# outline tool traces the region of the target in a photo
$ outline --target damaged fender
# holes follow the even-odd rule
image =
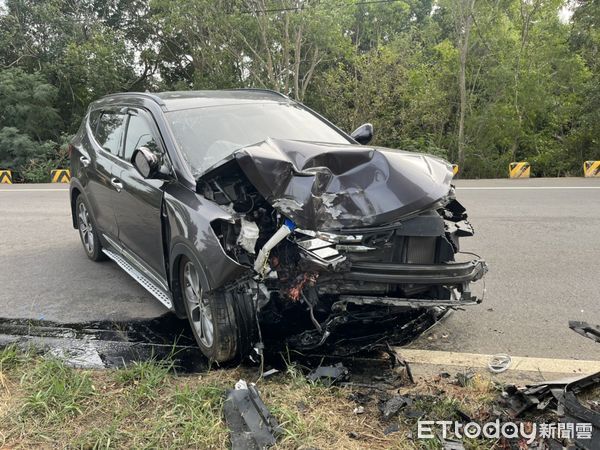
[[[169,243],[170,279],[175,284],[178,279],[176,263],[180,257],[184,255],[197,261],[198,267],[202,268],[201,279],[202,290],[210,291],[247,272],[247,267],[242,266],[227,255],[211,228],[210,223],[215,220],[232,221],[232,217],[216,205],[186,189],[176,185],[169,185],[164,195],[164,214],[166,214],[166,231]],[[195,255],[215,255],[210,261],[202,260]]]

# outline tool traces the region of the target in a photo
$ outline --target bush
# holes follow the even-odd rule
[[[50,170],[58,168],[65,168],[68,164],[68,143],[71,137],[67,135],[61,135],[61,145],[51,141],[37,143],[25,134],[20,133],[18,129],[10,127],[5,127],[0,130],[0,168],[12,170],[20,175],[13,178],[26,182],[50,182]]]

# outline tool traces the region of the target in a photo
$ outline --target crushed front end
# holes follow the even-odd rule
[[[400,344],[414,338],[448,309],[477,304],[482,300],[471,293],[471,284],[485,276],[488,267],[482,259],[472,256],[458,260],[460,238],[474,235],[465,210],[455,198],[449,165],[437,159],[411,154],[364,148],[339,149],[313,144],[268,141],[260,145],[237,153],[233,159],[203,177],[198,191],[231,213],[231,221],[214,221],[213,229],[230,258],[249,268],[248,277],[230,282],[227,287],[247,303],[248,321],[257,317],[265,334],[283,337],[289,345],[302,350],[315,348],[334,340],[356,351],[387,338]]]

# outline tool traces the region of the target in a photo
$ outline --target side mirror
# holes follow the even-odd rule
[[[374,133],[373,125],[370,123],[365,123],[352,132],[351,137],[359,143],[363,145],[367,144],[372,140]]]
[[[143,178],[153,178],[158,172],[160,168],[159,158],[147,147],[139,147],[133,153],[131,161],[133,165]]]

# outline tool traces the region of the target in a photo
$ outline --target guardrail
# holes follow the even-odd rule
[[[70,174],[70,170],[68,169],[54,169],[56,170],[51,170],[51,182],[54,183],[70,183],[71,176]]]
[[[588,178],[595,177],[600,177],[600,161],[585,161],[583,165],[584,177]]]
[[[530,178],[531,168],[530,163],[526,162],[512,162],[509,166],[509,178]]]
[[[13,184],[12,171],[10,170],[0,170],[0,184]]]

